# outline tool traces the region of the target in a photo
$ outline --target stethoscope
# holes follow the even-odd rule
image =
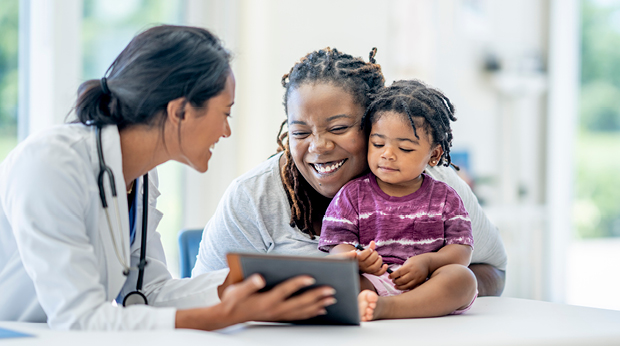
[[[114,176],[111,169],[105,163],[102,150],[101,130],[101,126],[96,126],[96,141],[100,170],[98,177],[98,185],[101,202],[104,209],[116,256],[123,267],[123,275],[128,276],[131,270],[138,269],[139,273],[135,291],[133,291],[126,295],[123,301],[123,306],[138,305],[148,305],[147,298],[142,292],[144,273],[144,269],[147,264],[146,257],[148,205],[148,173],[143,176],[143,203],[142,226],[140,257],[139,264],[133,268],[125,261],[118,248],[112,227],[104,187],[104,177],[107,173],[112,194],[112,200],[114,204],[117,217],[117,223],[118,229],[122,230],[120,222],[120,214]],[[121,245],[123,249],[125,248],[124,237],[121,237]]]

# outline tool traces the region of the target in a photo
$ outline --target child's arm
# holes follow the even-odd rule
[[[445,245],[436,252],[430,252],[411,257],[405,263],[402,267],[390,275],[397,288],[402,290],[414,288],[416,286],[423,283],[433,272],[439,268],[449,264],[458,264],[466,266],[470,264],[471,258],[473,251],[473,239],[472,235],[471,222],[468,214],[459,195],[451,188],[443,183],[439,183],[438,188],[445,186],[445,194],[442,213],[441,211],[444,227],[444,235]]]
[[[472,253],[472,249],[469,245],[455,244],[446,245],[437,252],[433,252],[419,255],[418,257],[424,256],[428,257],[429,269],[431,273],[437,269],[448,264],[460,264],[466,266],[470,264]]]
[[[348,252],[355,251],[356,249],[353,245],[347,244],[340,244],[335,246],[328,252],[331,254],[338,254]]]
[[[426,253],[411,257],[398,269],[388,276],[395,283],[395,287],[400,290],[406,290],[411,289],[423,283],[436,269],[449,264],[460,264],[468,267],[472,253],[472,249],[469,245],[454,244],[443,246],[438,252]]]
[[[382,262],[382,257],[375,251],[376,245],[374,241],[371,241],[370,245],[362,251],[357,252],[358,263],[360,271],[366,273],[377,275],[381,275],[385,273],[388,266]],[[335,246],[330,250],[330,254],[336,254],[354,251],[357,251],[355,246],[348,244],[340,244]]]

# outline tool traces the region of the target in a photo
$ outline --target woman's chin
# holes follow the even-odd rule
[[[342,187],[349,180],[343,181],[343,179],[338,179],[334,176],[332,177],[328,177],[321,179],[315,179],[311,184],[314,189],[320,194],[328,198],[333,198]]]
[[[324,188],[321,186],[319,186],[319,189],[315,189],[319,194],[325,197],[330,199],[334,198],[337,193],[340,190],[338,189],[328,188]]]

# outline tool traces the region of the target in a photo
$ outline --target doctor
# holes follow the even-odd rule
[[[169,160],[181,162],[201,172],[207,171],[212,149],[218,141],[231,135],[228,119],[234,100],[235,79],[229,65],[230,55],[210,32],[200,28],[159,25],[136,36],[112,64],[105,78],[87,81],[80,86],[75,109],[79,122],[59,126],[28,138],[15,149],[0,166],[0,320],[46,322],[54,329],[116,330],[175,328],[215,329],[250,320],[292,320],[312,317],[325,312],[325,307],[334,303],[332,288],[320,287],[288,299],[293,292],[314,282],[309,276],[294,278],[265,293],[256,292],[265,285],[262,277],[254,276],[236,285],[225,286],[226,269],[189,279],[172,279],[167,269],[159,234],[155,230],[162,215],[156,208],[158,178],[155,167]]]

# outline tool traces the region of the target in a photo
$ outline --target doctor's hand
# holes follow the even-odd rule
[[[303,288],[314,284],[315,280],[308,276],[299,276],[286,281],[265,292],[257,292],[265,286],[265,280],[260,276],[256,274],[239,283],[228,286],[223,292],[221,298],[221,303],[211,307],[199,309],[183,310],[177,311],[176,328],[188,328],[208,330],[220,329],[238,323],[249,321],[290,321],[310,318],[326,313],[326,307],[336,302],[333,296],[336,292],[333,288],[324,286],[311,289],[301,294],[291,297],[292,294]]]
[[[333,297],[335,289],[325,286],[316,288],[291,298],[292,294],[303,288],[314,284],[315,280],[308,276],[301,276],[290,279],[278,285],[266,292],[258,293],[256,292],[265,286],[265,281],[261,276],[254,274],[240,284],[230,286],[223,292],[222,303],[226,314],[238,317],[239,322],[251,320],[268,321],[285,321],[305,319],[326,313],[325,307],[336,303]]]

